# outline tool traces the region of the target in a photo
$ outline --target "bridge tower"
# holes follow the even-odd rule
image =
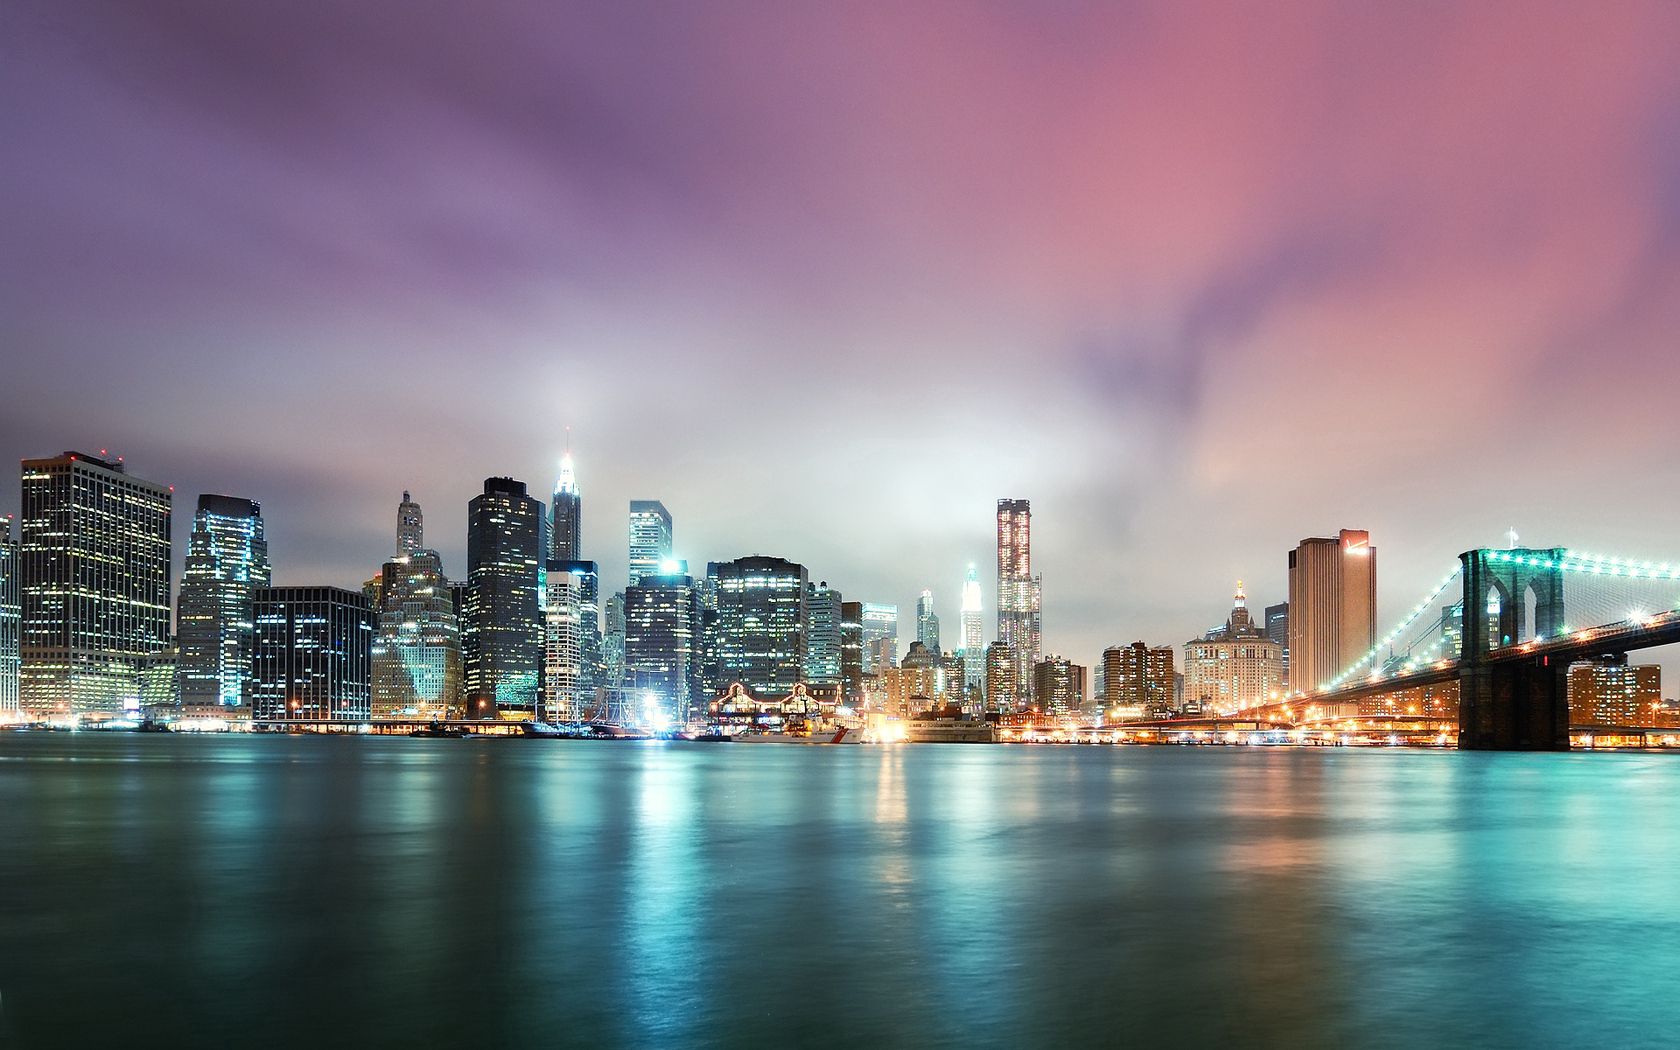
[[[1567,664],[1543,655],[1527,655],[1511,648],[1537,637],[1554,638],[1566,625],[1561,565],[1567,553],[1561,548],[1544,549],[1474,550],[1461,554],[1463,589],[1463,630],[1460,660],[1459,743],[1460,749],[1509,750],[1568,750]],[[1498,616],[1489,615],[1490,596],[1498,596]],[[1532,626],[1526,621],[1530,597],[1535,611]]]

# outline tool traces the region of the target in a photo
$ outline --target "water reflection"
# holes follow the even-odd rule
[[[1680,1018],[1666,978],[1680,952],[1679,764],[1667,756],[1473,755],[1334,751],[920,746],[826,748],[524,741],[240,739],[43,735],[0,739],[0,1003],[20,1045],[109,1045],[131,1037],[140,1018],[150,1042],[171,1045],[951,1045],[1098,1043],[1657,1045]]]

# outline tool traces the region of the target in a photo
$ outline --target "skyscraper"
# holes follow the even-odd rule
[[[931,589],[924,589],[918,598],[916,611],[917,639],[925,648],[935,653],[941,652],[939,619],[934,611],[934,598]]]
[[[311,719],[360,722],[370,719],[372,647],[377,628],[376,617],[364,593],[334,587],[257,587],[252,598],[254,624],[251,695],[254,719]]]
[[[704,706],[700,670],[702,650],[700,599],[692,578],[685,573],[644,574],[639,582],[624,591],[626,688],[632,693],[626,706],[635,719],[643,722],[681,724]]]
[[[807,591],[808,625],[804,679],[812,685],[834,685],[842,682],[842,646],[843,602],[841,593],[823,581],[809,586]]]
[[[898,661],[898,610],[895,604],[863,602],[861,606],[861,617],[863,672],[866,676],[876,674],[886,667],[895,666]]]
[[[602,679],[598,686],[617,691],[623,683],[626,671],[625,656],[626,623],[625,618],[625,593],[619,590],[608,598],[604,607],[602,653]]]
[[[593,707],[596,686],[601,676],[601,653],[599,573],[594,561],[555,561],[548,565],[545,594],[543,687],[545,719],[552,721],[578,721]]]
[[[1342,530],[1337,538],[1306,538],[1289,554],[1288,643],[1292,688],[1302,693],[1318,690],[1369,657],[1376,640],[1376,552],[1366,531]]]
[[[491,477],[484,481],[483,492],[469,502],[467,541],[470,631],[464,653],[467,717],[525,719],[536,717],[543,659],[543,615],[539,605],[543,505],[528,495],[526,484],[507,477]]]
[[[1280,696],[1282,687],[1282,647],[1253,622],[1246,606],[1246,596],[1239,580],[1230,616],[1225,625],[1185,644],[1184,699],[1221,715],[1264,705]]]
[[[629,585],[636,586],[643,576],[660,574],[673,551],[673,525],[670,513],[659,500],[631,500],[629,515]]]
[[[975,566],[971,564],[962,590],[961,621],[965,687],[971,691],[978,687],[983,688],[985,681],[985,663],[982,597]]]
[[[420,506],[412,500],[409,491],[405,490],[398,511],[397,538],[397,551],[399,555],[413,553],[423,548],[423,516]]]
[[[840,667],[842,698],[847,706],[857,707],[863,703],[865,696],[864,684],[865,666],[864,638],[862,622],[863,602],[842,601],[840,636],[841,642]]]
[[[438,553],[424,546],[419,508],[405,491],[398,526],[398,555],[380,573],[382,606],[377,610],[378,628],[371,659],[373,717],[379,719],[460,717],[463,706],[463,674],[460,627],[454,599]]]
[[[780,697],[788,695],[803,678],[809,639],[808,573],[805,566],[782,559],[757,555],[708,564],[708,576],[716,579],[716,652],[720,685],[742,682],[755,697]]]
[[[1010,712],[1016,710],[1020,693],[1015,678],[1019,663],[1008,643],[994,642],[986,647],[986,671],[985,700],[987,711]]]
[[[1290,656],[1288,647],[1289,617],[1289,604],[1284,602],[1266,607],[1264,611],[1264,630],[1268,637],[1282,647],[1283,688],[1286,693],[1290,688]]]
[[[13,518],[0,515],[0,723],[19,715],[20,609],[20,594],[18,576],[18,547],[12,531]]]
[[[1041,648],[1041,626],[1040,622],[1041,582],[1031,571],[1031,502],[1023,499],[1002,499],[997,502],[997,596],[998,640],[1010,646],[1016,660],[1015,681],[1019,699],[1030,701],[1034,667],[1039,660]]]
[[[22,461],[21,533],[19,542],[20,630],[20,702],[24,711],[38,715],[114,714],[139,708],[139,674],[150,656],[170,647],[172,494],[168,487],[130,476],[121,460],[105,460],[74,451],[56,457]]]
[[[550,562],[575,561],[582,558],[581,547],[581,496],[575,476],[572,456],[569,448],[560,461],[559,472],[550,511],[549,549],[545,556]]]
[[[269,586],[271,574],[261,509],[255,501],[224,495],[204,494],[199,497],[183,573],[177,614],[178,668],[182,708],[189,713],[214,714],[215,709],[248,706],[251,702],[255,590]]]
[[[1661,726],[1661,665],[1628,665],[1626,654],[1610,654],[1591,661],[1575,663],[1567,670],[1567,697],[1570,724],[1575,725],[1616,726]]]

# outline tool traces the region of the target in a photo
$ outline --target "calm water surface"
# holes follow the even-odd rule
[[[951,1046],[1169,1045],[1372,1046],[1671,1046],[1680,1043],[1680,758],[1652,755],[1502,755],[1373,751],[989,746],[808,747],[704,744],[7,734],[0,737],[0,1045],[7,1046]]]

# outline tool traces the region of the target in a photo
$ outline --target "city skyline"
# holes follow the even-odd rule
[[[0,36],[0,132],[33,162],[0,172],[0,341],[12,348],[0,448],[20,458],[108,446],[184,494],[236,493],[265,506],[278,585],[356,585],[389,555],[389,502],[406,487],[428,507],[445,567],[463,574],[466,504],[485,476],[512,475],[546,500],[572,425],[579,484],[593,508],[582,554],[621,578],[622,506],[654,494],[681,520],[677,552],[692,565],[762,552],[808,565],[844,591],[911,610],[923,586],[955,610],[966,564],[991,565],[990,506],[1004,494],[1033,501],[1046,645],[1085,659],[1135,637],[1176,644],[1218,623],[1233,580],[1246,579],[1257,608],[1286,595],[1278,552],[1341,528],[1368,529],[1385,550],[1380,623],[1446,571],[1448,552],[1501,543],[1513,524],[1526,541],[1661,552],[1680,503],[1667,460],[1680,426],[1668,405],[1680,368],[1667,343],[1680,309],[1680,167],[1669,144],[1680,91],[1680,11],[1636,2],[1589,14],[1566,4],[1454,11],[1391,10],[1351,20],[1312,3],[1279,20],[1260,10],[878,10],[867,34],[838,10],[536,11],[482,5],[471,45],[438,18],[409,17],[393,39],[390,7],[299,4],[255,34],[236,10],[105,12],[70,1],[31,7]],[[1557,498],[1559,482],[1642,495],[1614,521],[1591,499]],[[867,556],[836,514],[869,509]]]

